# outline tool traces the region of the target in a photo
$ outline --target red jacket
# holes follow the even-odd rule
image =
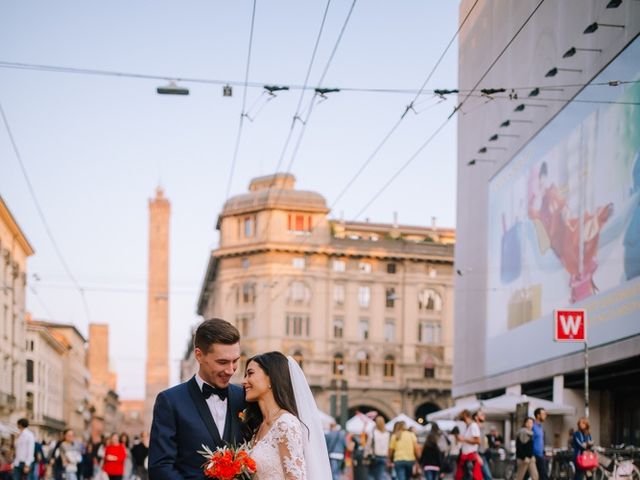
[[[126,457],[126,450],[123,444],[116,445],[110,445],[106,447],[104,459],[103,470],[110,476],[122,476],[124,472],[124,465]]]

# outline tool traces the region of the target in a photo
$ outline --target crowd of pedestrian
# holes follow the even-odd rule
[[[126,433],[119,434],[115,433],[94,442],[80,438],[73,429],[66,429],[59,438],[48,441],[39,441],[30,429],[28,420],[23,418],[17,421],[18,434],[14,438],[2,440],[0,444],[0,480],[148,480],[147,466],[148,440],[146,433],[137,436],[131,441]]]

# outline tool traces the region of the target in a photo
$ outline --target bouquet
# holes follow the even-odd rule
[[[249,456],[247,444],[243,444],[235,449],[227,446],[223,447],[219,447],[213,452],[209,447],[202,445],[204,451],[197,451],[204,456],[206,460],[203,465],[205,477],[215,480],[249,480],[256,472],[256,465],[254,460]]]

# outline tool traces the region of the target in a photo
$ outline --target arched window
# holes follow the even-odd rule
[[[395,358],[391,355],[386,355],[384,361],[384,377],[387,378],[391,378],[395,376]]]
[[[255,284],[248,282],[243,284],[242,289],[242,304],[253,304],[255,300]]]
[[[333,363],[332,370],[334,375],[338,376],[342,376],[344,372],[344,358],[343,354],[339,353],[336,353],[333,357]]]
[[[356,358],[358,363],[358,376],[369,376],[370,357],[366,352],[361,351],[356,354]]]
[[[419,293],[418,298],[418,307],[420,311],[442,311],[442,297],[435,290],[431,289],[424,289]]]
[[[302,352],[300,350],[296,350],[293,354],[293,359],[297,362],[301,369],[303,369],[303,365],[304,359]]]

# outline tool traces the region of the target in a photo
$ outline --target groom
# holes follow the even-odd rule
[[[245,407],[244,393],[242,387],[228,383],[238,367],[240,356],[240,335],[237,329],[225,320],[215,318],[201,322],[194,335],[194,353],[200,369],[189,381],[164,391],[157,396],[154,408],[149,449],[149,480],[183,480],[204,478],[202,466],[206,459],[198,452],[204,444],[213,450],[227,444],[240,444],[244,440],[241,431],[240,413]]]

